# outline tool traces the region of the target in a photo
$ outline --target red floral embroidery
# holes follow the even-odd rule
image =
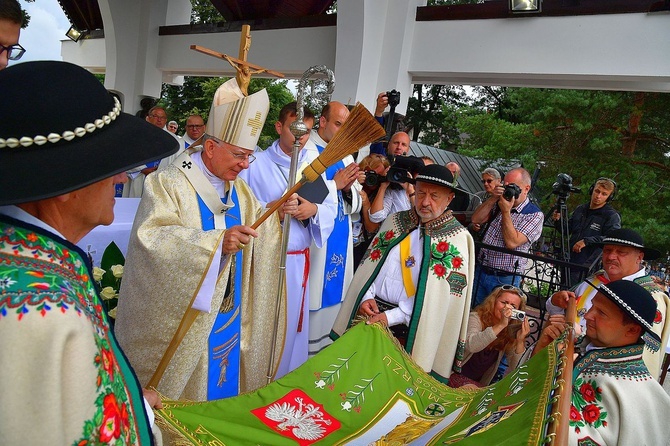
[[[433,270],[434,272],[438,278],[440,278],[444,276],[446,272],[446,268],[443,265],[439,264],[435,264]]]
[[[431,244],[430,268],[437,278],[440,279],[445,278],[448,270],[453,269],[457,270],[463,265],[463,258],[457,247],[453,244],[446,241],[440,241],[435,244]]]
[[[572,402],[570,414],[570,425],[578,434],[582,427],[589,426],[596,428],[607,426],[607,420],[608,414],[601,403],[602,399],[602,389],[597,386],[596,380],[584,380],[581,378],[577,378],[574,383],[574,390],[572,396]]]
[[[571,405],[570,410],[570,420],[575,421],[581,421],[582,419],[582,417],[580,413],[574,406],[575,405]]]
[[[580,392],[582,396],[586,402],[594,402],[596,399],[595,391],[594,390],[590,383],[586,382],[580,387]]]
[[[378,249],[374,249],[370,254],[370,258],[373,260],[379,260],[381,257],[381,251]]]
[[[394,232],[392,230],[388,230],[390,231],[387,231],[384,237],[386,241],[387,241],[391,240],[394,236]]]
[[[107,443],[112,440],[120,437],[122,426],[129,426],[128,415],[124,405],[118,406],[115,394],[109,394],[104,397],[103,404],[103,422],[100,431],[100,442]]]
[[[114,358],[110,350],[102,349],[102,365],[104,370],[109,374],[110,380],[113,380],[114,368]]]
[[[662,316],[661,312],[657,310],[655,316],[653,323],[657,324],[662,322]]]
[[[38,239],[38,238],[35,233],[29,233],[26,237],[29,241],[33,243],[37,241]]]
[[[588,404],[583,408],[582,413],[585,421],[591,424],[600,418],[600,408],[593,404]]]

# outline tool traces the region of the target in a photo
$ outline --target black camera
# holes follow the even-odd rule
[[[504,190],[502,196],[506,201],[511,201],[516,199],[520,196],[521,192],[521,190],[519,186],[514,183],[510,183],[504,186]]]
[[[386,94],[388,101],[389,106],[393,108],[397,106],[400,102],[400,92],[394,89],[390,91],[385,92],[387,93]]]
[[[396,156],[393,163],[386,176],[388,181],[394,183],[403,183],[413,179],[413,177],[417,172],[426,166],[421,158],[413,156]]]
[[[386,175],[381,175],[374,171],[365,171],[365,180],[364,184],[369,187],[376,187],[380,184],[387,181]]]
[[[552,193],[561,197],[567,197],[571,193],[581,193],[581,189],[573,186],[572,181],[572,177],[565,173],[558,173],[556,182],[552,185]]]

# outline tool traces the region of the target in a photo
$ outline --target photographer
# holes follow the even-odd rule
[[[354,243],[354,270],[357,268],[374,235],[378,231],[380,224],[370,221],[370,212],[371,204],[377,195],[379,189],[379,185],[386,180],[386,175],[390,166],[388,159],[385,156],[377,154],[370,154],[361,160],[359,167],[365,174],[365,179],[361,182],[362,188],[360,192],[361,202],[361,207],[360,214],[361,218],[359,223],[360,227],[358,232],[354,231],[355,242]]]
[[[371,222],[376,223],[381,223],[390,215],[394,213],[411,209],[412,207],[414,195],[414,187],[411,182],[414,176],[424,165],[424,161],[420,158],[412,156],[398,156],[389,170],[387,174],[386,181],[380,182],[377,194],[372,202],[369,214]]]
[[[621,228],[621,218],[617,211],[610,204],[616,194],[616,183],[608,178],[601,177],[589,188],[590,201],[577,207],[568,220],[568,228],[570,235],[569,243],[571,247],[570,263],[590,266],[600,255],[602,248],[598,244],[602,242],[606,234],[613,230]],[[553,215],[556,226],[560,228],[560,213],[556,210]]]
[[[482,225],[490,221],[488,228],[483,236],[483,243],[522,252],[529,252],[532,244],[540,238],[544,217],[542,211],[527,198],[531,185],[531,176],[524,168],[516,168],[505,174],[504,186],[500,185],[494,188],[490,196],[473,212],[472,223]],[[527,263],[527,259],[509,254],[482,248],[478,260],[475,277],[473,300],[475,306],[480,304],[497,286],[508,284],[519,287]]]
[[[469,316],[465,346],[465,353],[460,374],[451,374],[448,386],[456,388],[468,384],[473,384],[480,387],[489,385],[495,376],[504,354],[508,357],[510,371],[516,368],[525,350],[525,341],[530,331],[529,323],[524,313],[527,302],[526,294],[519,288],[509,285],[504,285],[495,289]]]
[[[386,150],[382,142],[374,143],[370,145],[370,153],[377,153],[385,156],[388,154],[393,156],[400,155],[408,155],[410,139],[408,134],[404,132],[396,132],[389,140]],[[391,106],[390,120],[395,113],[395,107],[400,103],[400,93],[395,90],[378,93],[374,116],[380,124],[386,128],[383,113],[387,106]],[[387,130],[387,137],[393,132]]]

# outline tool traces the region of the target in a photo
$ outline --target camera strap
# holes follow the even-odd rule
[[[491,223],[497,216],[500,212],[500,209],[497,203],[496,204],[493,210],[491,211],[489,219],[484,223],[480,226],[482,226],[478,234],[480,238],[481,239],[478,240],[483,241],[486,234],[489,229]]]

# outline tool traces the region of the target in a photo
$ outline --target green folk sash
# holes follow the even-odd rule
[[[551,390],[555,385],[559,356],[553,343],[501,381],[489,387],[475,390],[449,388],[423,372],[399,346],[385,328],[378,324],[370,325],[361,323],[354,326],[333,344],[288,375],[254,392],[227,399],[202,403],[164,401],[164,409],[157,411],[159,425],[179,434],[184,442],[199,445],[311,445],[368,444],[382,439],[386,444],[439,445],[453,443],[479,445],[487,444],[538,445],[544,441]]]

